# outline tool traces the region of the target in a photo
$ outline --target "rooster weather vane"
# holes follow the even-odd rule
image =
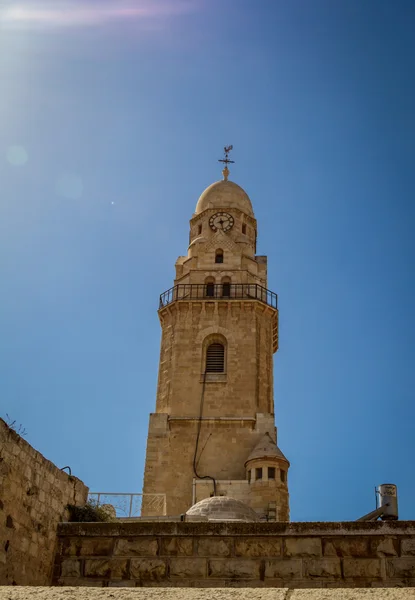
[[[233,149],[233,145],[229,145],[231,146],[225,146],[224,149],[225,158],[221,159],[217,161],[225,164],[225,166],[222,172],[225,181],[227,181],[229,174],[228,164],[236,162],[234,161],[229,159],[229,152]]]

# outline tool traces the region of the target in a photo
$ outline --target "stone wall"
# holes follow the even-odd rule
[[[55,552],[57,523],[65,516],[67,504],[83,505],[86,501],[88,489],[80,480],[60,470],[33,448],[0,418],[0,585],[49,585],[51,580],[53,556]]]
[[[58,547],[55,563],[54,584],[70,586],[129,587],[276,587],[308,588],[335,587],[390,587],[415,585],[415,522],[398,522],[353,523],[247,523],[135,522],[87,524],[63,523],[58,526]]]

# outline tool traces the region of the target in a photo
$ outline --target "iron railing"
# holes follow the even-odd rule
[[[166,494],[116,493],[109,493],[97,492],[88,494],[88,500],[99,506],[104,506],[113,507],[116,518],[124,518],[139,517],[141,513],[143,498],[146,503],[146,508],[154,510],[158,512],[162,515],[166,515]],[[108,512],[111,513],[111,507]]]
[[[242,299],[246,300],[250,299],[258,300],[276,309],[277,307],[277,294],[257,284],[228,284],[230,283],[218,284],[209,283],[207,284],[180,284],[175,286],[161,294],[159,308],[162,308],[177,300],[231,300]]]

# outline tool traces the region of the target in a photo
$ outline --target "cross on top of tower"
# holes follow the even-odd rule
[[[228,179],[229,173],[228,164],[236,162],[234,161],[229,159],[229,152],[233,149],[233,145],[229,145],[231,146],[225,146],[224,149],[225,158],[217,160],[219,161],[217,162],[221,162],[225,164],[225,166],[222,172],[225,181],[229,180]]]

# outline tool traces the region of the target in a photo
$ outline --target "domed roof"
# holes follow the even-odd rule
[[[266,433],[254,448],[250,454],[245,464],[245,465],[250,461],[257,459],[275,458],[286,461],[289,465],[289,462],[271,437],[269,433]]]
[[[228,208],[236,208],[253,217],[254,215],[252,205],[249,197],[246,193],[240,186],[233,182],[228,180],[222,180],[211,184],[201,195],[197,203],[195,213],[199,214],[205,210],[211,208],[225,209]]]
[[[230,497],[222,496],[214,496],[202,500],[194,505],[187,511],[186,515],[191,516],[199,516],[206,517],[210,521],[230,521],[253,522],[260,520],[256,512],[241,501]]]

